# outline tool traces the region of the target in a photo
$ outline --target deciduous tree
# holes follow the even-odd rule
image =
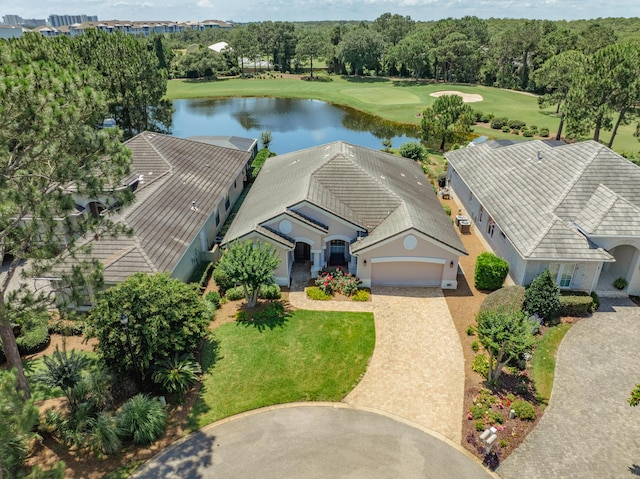
[[[248,307],[256,306],[260,285],[274,283],[274,271],[278,267],[280,260],[274,248],[267,244],[255,243],[248,241],[234,243],[225,251],[215,269],[226,275],[229,280],[243,287]]]

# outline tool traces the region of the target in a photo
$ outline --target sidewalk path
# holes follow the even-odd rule
[[[408,288],[374,287],[371,302],[365,303],[330,301],[311,301],[301,292],[290,292],[289,300],[292,305],[299,308],[320,310],[373,311],[376,330],[376,344],[371,362],[362,380],[343,401],[355,406],[383,411],[411,421],[443,435],[459,445],[461,436],[464,388],[464,363],[461,345],[444,297],[440,288]]]
[[[640,475],[640,409],[629,407],[627,400],[634,385],[640,382],[640,362],[638,356],[638,340],[640,336],[640,309],[627,298],[619,299],[603,299],[599,311],[590,318],[583,319],[572,327],[565,337],[558,352],[555,381],[549,405],[538,425],[521,446],[509,456],[497,471],[504,479],[533,479],[562,478],[566,479],[635,477]]]

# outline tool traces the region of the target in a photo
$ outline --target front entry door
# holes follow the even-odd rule
[[[296,262],[302,262],[311,260],[311,256],[310,245],[306,243],[302,243],[298,242],[295,246],[294,253],[294,258]]]

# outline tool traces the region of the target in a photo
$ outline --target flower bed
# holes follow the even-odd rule
[[[333,298],[336,294],[341,295],[356,301],[369,301],[369,291],[364,289],[359,289],[360,280],[352,274],[344,271],[339,267],[335,268],[324,268],[319,274],[315,282],[315,286],[306,289],[306,293],[309,298],[315,300],[328,300]]]

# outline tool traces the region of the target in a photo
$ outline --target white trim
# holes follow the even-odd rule
[[[455,255],[458,257],[468,255],[451,247],[428,236],[414,228],[409,228],[409,229],[398,233],[395,235],[361,249],[356,252],[357,255],[361,255],[372,249],[383,246],[402,237],[402,235],[413,234],[417,236],[428,243],[440,248],[447,252]]]
[[[392,257],[385,257],[371,258],[370,261],[372,264],[379,263],[405,262],[422,263],[426,263],[446,265],[447,260],[441,258],[425,257],[412,257],[394,256]]]
[[[316,234],[325,234],[324,229],[319,227],[315,227],[305,222],[301,221],[293,215],[289,215],[287,212],[283,212],[267,220],[260,223],[260,225],[268,225],[270,226],[275,224],[279,225],[279,221],[285,219],[295,223],[299,226],[303,228],[311,231]]]
[[[349,246],[351,242],[354,238],[349,238],[348,236],[342,235],[329,235],[331,236],[326,236],[322,238],[322,243],[323,241],[325,248],[327,244],[327,243],[334,240],[340,240],[345,241],[347,247],[348,246]]]
[[[225,249],[235,241],[246,240],[250,239],[257,238],[262,241],[268,242],[270,244],[286,251],[293,251],[295,247],[289,248],[285,245],[270,238],[257,231],[253,230],[248,233],[237,238],[225,244]]]
[[[310,247],[314,245],[315,243],[314,241],[308,238],[299,236],[296,236],[292,238],[294,239],[296,243],[298,242],[308,244]]]
[[[299,207],[305,206],[319,213],[330,217],[346,226],[351,227],[359,231],[366,231],[365,229],[356,224],[344,219],[329,211],[321,208],[306,200],[302,201],[288,208],[296,212],[296,208],[301,208]]]

